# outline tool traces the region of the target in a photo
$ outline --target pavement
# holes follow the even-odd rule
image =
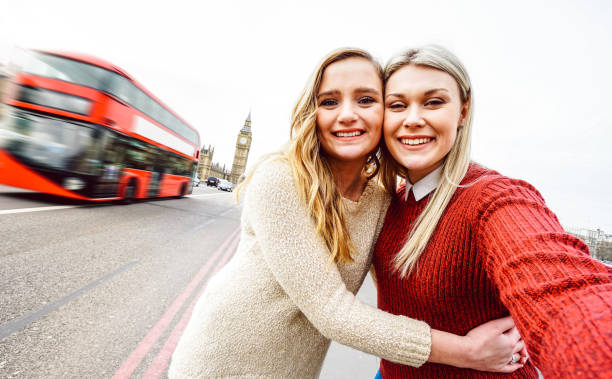
[[[165,378],[168,361],[194,306],[209,278],[231,258],[237,245],[240,210],[234,200],[234,194],[203,186],[196,188],[193,195],[182,199],[162,199],[123,205],[115,203],[91,204],[8,187],[0,186],[0,378]],[[378,365],[378,358],[333,343],[322,370],[321,378],[374,378]],[[375,304],[375,291],[368,277],[358,297],[371,304]]]

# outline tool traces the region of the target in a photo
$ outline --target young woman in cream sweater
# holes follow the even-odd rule
[[[380,139],[383,116],[382,71],[379,64],[366,52],[358,49],[342,49],[329,54],[315,71],[293,111],[290,142],[282,152],[270,156],[257,167],[248,179],[242,215],[241,240],[235,256],[210,282],[198,304],[173,356],[169,372],[169,378],[245,377],[294,378],[317,378],[331,339],[394,362],[417,367],[428,361],[483,370],[510,372],[520,367],[520,363],[509,364],[511,355],[520,353],[524,346],[510,318],[493,321],[460,336],[434,330],[421,321],[384,312],[360,302],[354,297],[370,267],[374,243],[380,230],[390,198],[371,178],[379,168],[376,153]]]

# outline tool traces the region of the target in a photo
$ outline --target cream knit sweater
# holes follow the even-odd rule
[[[297,194],[289,166],[286,162],[277,160],[263,163],[257,170],[246,192],[242,217],[241,241],[234,257],[209,283],[204,295],[199,299],[189,323],[174,353],[169,371],[169,378],[314,378],[318,376],[331,339],[360,350],[399,363],[418,367],[428,359],[431,344],[430,329],[426,323],[401,316],[392,315],[360,302],[354,295],[360,287],[371,264],[373,248],[384,219],[390,197],[371,181],[357,203],[344,198],[347,208],[347,225],[356,250],[352,264],[330,264],[328,251],[322,239],[316,234],[314,224]]]

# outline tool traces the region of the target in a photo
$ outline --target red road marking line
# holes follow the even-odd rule
[[[207,286],[206,282],[192,301],[180,320],[174,328],[170,336],[160,351],[154,359],[149,368],[144,375],[142,379],[157,379],[164,373],[168,365],[170,359],[185,329],[193,311],[195,305]],[[219,262],[213,271],[213,275],[217,273],[225,264],[233,254],[241,236],[237,236],[228,250],[226,254]]]
[[[179,295],[160,319],[139,344],[113,376],[113,379],[125,379],[129,378],[152,347],[159,338],[180,308],[209,270],[215,260],[225,249],[241,228],[237,227],[218,249],[214,252],[212,256],[204,265],[184,290]]]

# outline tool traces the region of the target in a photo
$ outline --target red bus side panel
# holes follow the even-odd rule
[[[91,200],[67,190],[38,174],[15,160],[8,154],[0,149],[0,184],[32,190],[81,200]]]

